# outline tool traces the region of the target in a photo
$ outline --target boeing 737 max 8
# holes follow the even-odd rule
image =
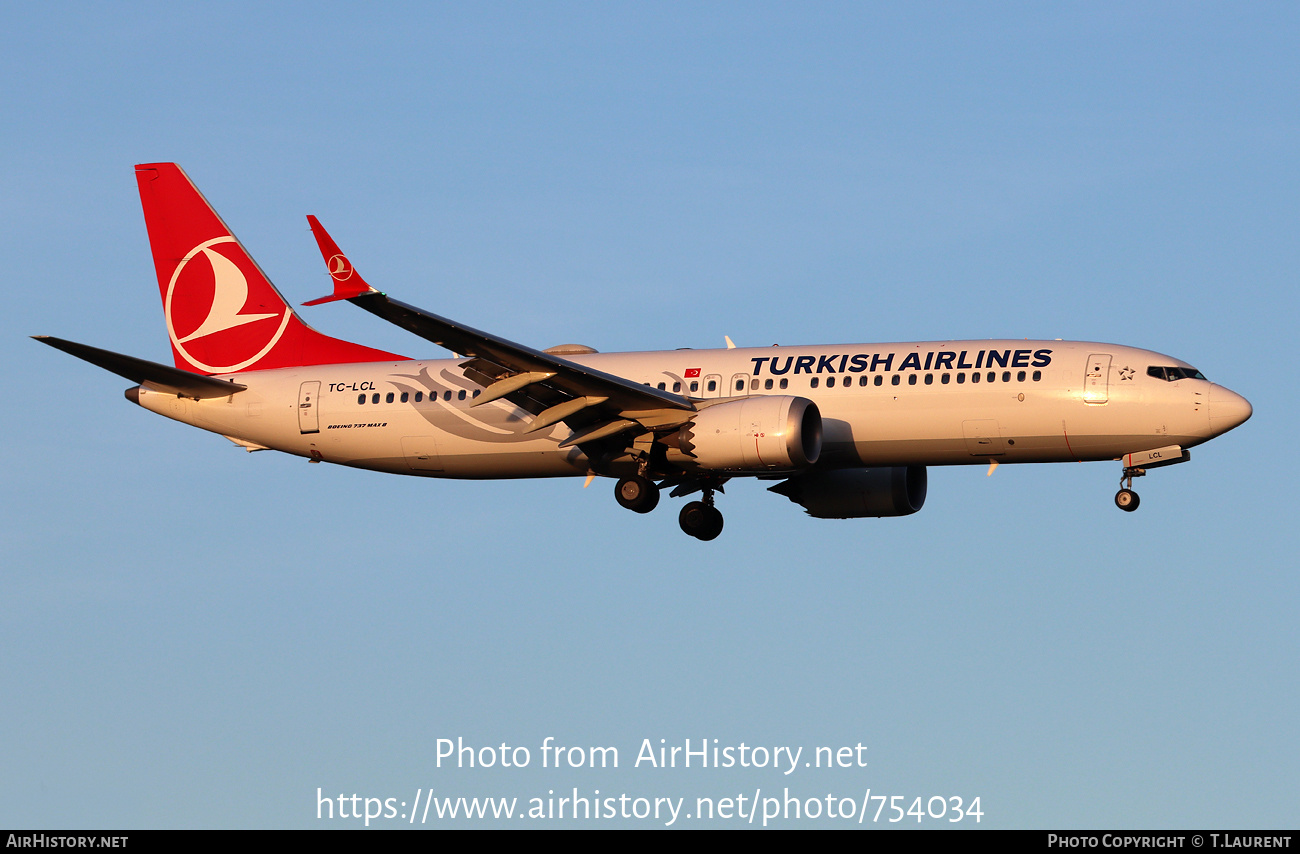
[[[1242,424],[1253,413],[1249,402],[1178,359],[1131,347],[1086,342],[1004,340],[681,350],[604,354],[576,344],[539,351],[414,308],[368,286],[313,216],[308,218],[334,282],[334,293],[307,305],[344,299],[456,354],[456,359],[416,360],[325,336],[302,322],[177,164],[161,163],[135,167],[174,359],[173,367],[50,337],[37,339],[132,380],[127,399],[161,415],[223,435],[248,450],[273,449],[324,462],[399,474],[446,478],[613,477],[617,502],[638,513],[653,511],[664,487],[675,497],[701,493],[679,512],[682,530],[704,541],[717,537],[724,525],[714,497],[732,477],[776,480],[771,488],[821,519],[905,515],[922,509],[929,465],[1121,460],[1120,509],[1138,508],[1131,480],[1152,468],[1187,461],[1190,448]]]

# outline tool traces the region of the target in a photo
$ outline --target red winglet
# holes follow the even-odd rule
[[[351,264],[315,216],[309,214],[307,218],[334,283],[334,292],[330,295],[303,303],[304,306],[312,306],[334,301],[350,299],[373,291]]]

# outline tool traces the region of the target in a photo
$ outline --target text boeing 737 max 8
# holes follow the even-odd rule
[[[926,495],[928,465],[1121,460],[1120,509],[1137,509],[1131,479],[1151,468],[1189,460],[1188,449],[1243,423],[1253,413],[1249,402],[1178,359],[1130,347],[1087,342],[997,340],[690,350],[604,354],[576,345],[538,351],[397,302],[366,284],[313,216],[308,218],[334,281],[334,293],[310,304],[344,299],[459,355],[454,359],[416,360],[328,337],[303,324],[178,165],[159,162],[135,167],[174,358],[175,368],[50,337],[38,339],[138,383],[125,396],[146,409],[227,437],[248,450],[274,449],[324,462],[402,474],[449,478],[617,477],[615,496],[622,506],[645,514],[657,505],[662,487],[675,496],[702,493],[680,510],[680,527],[702,541],[716,538],[724,525],[713,497],[730,478],[745,476],[780,481],[771,488],[822,519],[904,515],[920,510]]]

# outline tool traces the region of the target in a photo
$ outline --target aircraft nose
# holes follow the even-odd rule
[[[1250,418],[1253,413],[1252,405],[1243,397],[1230,390],[1218,385],[1213,385],[1210,393],[1208,410],[1210,427],[1214,435],[1222,434],[1240,425]]]

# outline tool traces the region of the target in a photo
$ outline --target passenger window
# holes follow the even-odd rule
[[[965,380],[965,376],[964,372],[957,372],[956,378],[957,384],[964,384]]]
[[[773,387],[773,381],[770,377],[764,381],[764,390],[771,390]]]
[[[896,374],[891,377],[891,384],[896,386],[900,384],[901,380],[900,375]]]
[[[949,384],[950,380],[950,374],[945,372],[941,376],[941,384]]]
[[[827,382],[827,388],[831,388],[835,387],[836,383],[835,377],[831,376],[833,377],[828,377]]]
[[[861,375],[859,378],[859,386],[863,386],[863,387],[867,386],[869,382],[869,378],[865,375]]]
[[[698,392],[699,388],[699,384],[698,381],[692,381],[690,384],[690,392]]]
[[[931,385],[933,382],[933,374],[927,373],[924,381],[926,385]]]
[[[979,383],[981,380],[981,374],[977,372],[973,372],[971,376],[971,383]]]
[[[390,404],[394,402],[394,392],[390,392],[385,395],[385,402]]]
[[[813,376],[810,380],[810,388],[818,388],[819,384],[819,378]]]
[[[358,404],[365,404],[366,400],[366,396],[364,393],[359,395],[357,400]]]
[[[443,397],[444,401],[450,401],[452,398],[452,393],[450,390],[446,390]]]
[[[675,393],[679,393],[681,390],[681,382],[674,382],[672,390]]]
[[[709,380],[707,384],[707,391],[712,392],[717,390],[717,380]]]
[[[372,397],[372,404],[378,404],[380,401],[380,394],[376,392]]]
[[[1010,382],[1011,374],[1009,371],[1004,371],[1002,377],[1002,382]]]
[[[666,383],[664,382],[659,382],[657,385],[658,390],[666,390]]]
[[[457,399],[462,401],[466,399],[466,391],[462,389],[457,393]]]
[[[1026,371],[1019,371],[1017,375],[1017,381],[1024,382],[1026,378]]]
[[[877,374],[874,379],[874,386],[881,386],[883,382],[883,376]]]
[[[738,392],[744,391],[744,380],[740,379],[735,381],[735,390]]]
[[[917,374],[912,374],[908,376],[908,385],[915,385],[917,382]]]
[[[400,396],[400,403],[407,403],[409,399],[409,392],[402,392]]]
[[[423,391],[416,391],[414,398],[414,402],[418,403],[422,402],[423,398]]]
[[[1032,373],[1032,380],[1036,382],[1041,381],[1042,371],[1037,370]]]
[[[779,383],[780,389],[788,389],[788,378],[782,378]]]

